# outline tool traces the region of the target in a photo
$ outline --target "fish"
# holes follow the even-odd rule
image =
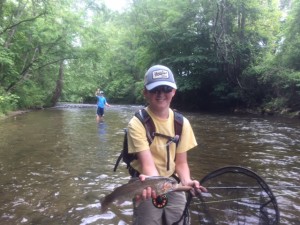
[[[188,186],[180,186],[177,181],[173,178],[164,177],[160,176],[152,176],[146,178],[143,182],[138,178],[132,178],[128,183],[118,187],[109,194],[104,197],[101,201],[101,213],[105,212],[112,203],[117,201],[120,203],[127,199],[133,199],[136,195],[140,195],[145,188],[150,187],[155,191],[157,195],[165,194],[172,191],[184,191],[192,189]]]

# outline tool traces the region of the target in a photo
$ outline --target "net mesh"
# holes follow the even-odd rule
[[[279,223],[279,212],[276,199],[269,187],[262,178],[252,171],[241,167],[224,167],[213,172],[204,177],[199,183],[207,188],[208,192],[202,193],[198,196],[191,199],[190,210],[190,216],[192,217],[192,221],[196,221],[196,216],[200,224],[208,224],[212,225],[217,224],[228,224],[267,225],[274,225]]]

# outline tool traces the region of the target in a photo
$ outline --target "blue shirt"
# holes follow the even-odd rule
[[[101,108],[104,108],[106,103],[107,103],[106,98],[102,96],[96,96],[98,101],[97,102],[97,106]]]

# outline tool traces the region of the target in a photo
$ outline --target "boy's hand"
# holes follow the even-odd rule
[[[148,188],[143,189],[142,193],[140,195],[136,195],[135,200],[135,202],[137,205],[141,202],[139,201],[146,200],[152,198],[156,198],[157,196],[156,192],[155,191],[154,189],[153,191],[151,187],[146,187]],[[143,182],[148,176],[141,174],[139,177],[139,179]]]
[[[184,185],[187,185],[193,187],[190,191],[194,197],[195,195],[196,197],[196,195],[201,193],[202,192],[207,192],[207,189],[204,187],[200,185],[199,181],[195,180],[190,180],[192,181],[186,182],[188,183]]]

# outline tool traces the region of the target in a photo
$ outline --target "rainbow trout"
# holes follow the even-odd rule
[[[127,199],[132,199],[137,195],[143,194],[142,193],[143,189],[150,187],[154,190],[155,190],[157,195],[165,194],[166,193],[172,191],[183,191],[190,190],[190,187],[180,186],[179,186],[177,182],[174,178],[170,178],[158,176],[153,176],[151,177],[147,177],[144,181],[140,181],[140,179],[138,178],[132,178],[128,183],[116,188],[113,192],[107,195],[102,199],[101,204],[101,212],[105,212],[110,204],[116,201],[121,202],[122,202]]]

